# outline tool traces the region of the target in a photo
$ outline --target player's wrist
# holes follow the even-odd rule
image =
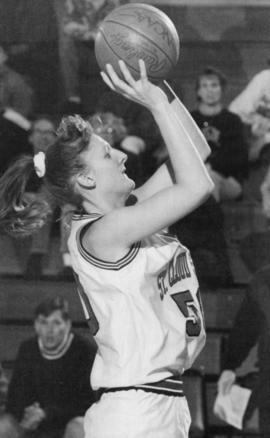
[[[159,101],[155,103],[155,104],[150,110],[157,123],[159,122],[159,120],[164,118],[164,114],[165,116],[167,114],[169,110],[169,106],[170,106],[168,101]]]
[[[163,80],[158,85],[159,88],[164,92],[167,97],[169,103],[172,103],[176,98],[176,96],[173,91],[170,87],[167,81]]]

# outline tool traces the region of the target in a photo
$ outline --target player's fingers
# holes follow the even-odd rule
[[[147,72],[146,68],[145,63],[142,59],[139,60],[140,76],[142,81],[148,80],[147,79]]]
[[[128,94],[130,96],[132,96],[134,93],[133,87],[121,79],[119,77],[113,68],[110,64],[107,64],[106,67],[107,71],[107,75],[117,91]]]
[[[100,73],[104,82],[113,90],[116,91],[116,90],[108,75],[105,72],[101,71]]]
[[[123,60],[119,60],[119,65],[123,75],[127,83],[133,87],[134,86],[136,82],[132,75],[131,74],[124,61]]]

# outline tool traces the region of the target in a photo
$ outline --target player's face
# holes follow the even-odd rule
[[[71,326],[70,320],[63,319],[62,314],[60,310],[56,310],[48,316],[40,315],[36,318],[35,323],[35,329],[37,334],[45,348],[49,350],[53,350],[60,346],[64,339],[67,335],[70,330]]]
[[[222,95],[222,88],[218,77],[214,76],[202,76],[200,79],[199,83],[199,87],[197,93],[198,97],[199,97],[201,102],[208,105],[215,105],[219,103],[220,103]]]
[[[101,194],[107,195],[108,194],[112,195],[117,193],[122,194],[124,193],[129,194],[134,187],[134,181],[127,177],[125,163],[127,159],[126,154],[110,146],[109,143],[97,135],[93,134],[87,151],[83,153],[83,158],[86,164],[89,168],[89,173],[95,183],[95,187],[99,192]]]

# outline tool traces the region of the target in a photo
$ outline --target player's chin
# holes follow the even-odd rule
[[[135,188],[135,184],[134,180],[129,177],[126,173],[123,173],[123,179],[124,183],[128,190],[129,189],[131,191]]]
[[[135,188],[135,184],[134,180],[130,178],[127,176],[127,181],[129,185],[130,191],[130,192],[134,190]]]

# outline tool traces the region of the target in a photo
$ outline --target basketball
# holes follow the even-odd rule
[[[140,75],[138,60],[143,59],[145,63],[149,80],[155,82],[165,79],[176,65],[179,57],[179,50],[180,46],[178,33],[171,19],[163,12],[157,8],[143,3],[131,3],[116,8],[106,16],[99,26],[98,32],[95,41],[95,54],[99,67],[106,72],[105,66],[108,62],[113,66],[117,74],[121,77],[122,74],[117,61],[121,58],[126,64],[135,79],[139,79]]]

